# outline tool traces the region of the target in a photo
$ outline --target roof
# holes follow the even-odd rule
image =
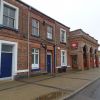
[[[96,44],[98,44],[99,47],[98,41],[99,40],[97,40],[93,37],[88,34],[81,29],[77,29],[75,30],[70,32],[70,38],[85,37],[84,38]]]
[[[97,41],[94,37],[90,36],[89,34],[85,32],[81,29],[77,29],[70,32],[71,33],[75,33],[76,31],[76,35],[78,31],[79,33],[80,35],[80,32],[84,34]],[[81,33],[81,35],[82,35],[82,34]]]

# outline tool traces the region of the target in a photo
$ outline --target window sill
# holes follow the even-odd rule
[[[62,42],[60,41],[61,44],[65,44],[66,46],[67,42]]]
[[[67,67],[67,65],[61,65],[61,67]]]
[[[53,39],[51,39],[47,38],[48,41],[53,41]]]
[[[31,73],[33,71],[40,71],[40,68],[36,68],[38,69],[31,69]]]
[[[32,37],[40,38],[40,36],[38,36],[31,34]]]
[[[19,32],[19,30],[14,28],[9,27],[2,25],[0,25],[0,29],[4,29],[11,30],[17,32]]]

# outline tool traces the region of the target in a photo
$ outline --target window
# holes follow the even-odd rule
[[[34,19],[32,21],[32,35],[37,36],[39,36],[39,21],[38,21]]]
[[[39,69],[39,49],[33,48],[32,51],[32,69]]]
[[[0,18],[0,24],[1,24],[7,27],[18,29],[18,15],[19,9],[16,7],[4,1],[2,1],[0,5],[0,10],[1,8],[0,13],[1,13]]]
[[[4,5],[3,18],[3,24],[4,26],[8,26],[12,28],[14,28],[15,24],[14,26],[15,22],[15,12],[16,10],[6,5]]]
[[[72,64],[77,65],[77,55],[72,55]]]
[[[62,29],[60,29],[60,41],[64,43],[66,43],[66,30]]]
[[[66,56],[67,58],[66,51],[65,50],[61,50],[61,66],[66,66],[67,65],[67,61]]]
[[[11,52],[9,53],[14,52],[12,51],[13,47],[12,45],[2,44],[2,52]]]
[[[53,32],[53,28],[51,26],[47,26],[47,37],[48,39],[52,39]]]

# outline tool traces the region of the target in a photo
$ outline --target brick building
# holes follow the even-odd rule
[[[77,64],[75,65],[73,60],[75,56],[76,57],[81,57],[84,55],[78,55],[83,53],[82,52],[78,50],[82,49],[85,52],[87,52],[87,47],[91,47],[90,53],[92,58],[92,53],[96,52],[95,53],[95,60],[97,63],[97,57],[96,53],[98,49],[98,44],[96,40],[88,35],[87,34],[83,35],[82,33],[83,31],[78,30],[82,35],[82,42],[81,39],[81,35],[78,39],[79,33],[78,35],[77,31],[73,32],[70,33],[70,28],[55,20],[28,5],[19,0],[0,0],[0,66],[0,79],[4,79],[8,78],[13,79],[18,75],[32,75],[35,73],[50,73],[52,74],[57,72],[58,68],[62,67],[63,68],[70,66],[72,68],[76,68],[83,69],[82,61],[78,61],[79,59],[80,58],[77,59]],[[71,44],[72,42],[77,43],[77,48],[79,49],[74,48],[74,49],[71,48]],[[98,66],[96,62],[94,65],[92,61],[91,65],[93,65],[93,67]],[[81,44],[83,46],[84,44],[84,49],[80,48]],[[77,34],[74,34],[72,33],[76,33]]]
[[[52,73],[56,72],[56,67],[54,66],[67,66],[67,48],[68,46],[67,37],[69,34],[69,27],[65,26],[62,24],[44,14],[26,4],[20,1],[12,0],[1,0],[0,3],[0,28],[0,41],[1,67],[1,73],[0,78],[11,77],[9,78],[14,78],[14,76],[19,75],[25,74],[31,75],[35,73],[36,72],[45,72]],[[9,67],[8,68],[8,69],[5,68]],[[3,63],[6,62],[8,63]],[[57,54],[57,58],[56,56]]]
[[[98,48],[99,44],[98,46],[98,41],[92,37],[88,34],[86,33],[81,29],[76,29],[78,30],[72,31],[70,33],[70,51],[71,49],[70,53],[71,57],[71,63],[72,61],[71,65],[73,69],[77,69],[82,70],[92,68],[99,67],[98,56]]]

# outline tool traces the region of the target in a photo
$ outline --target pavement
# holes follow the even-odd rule
[[[7,80],[9,81],[0,81],[0,100],[65,100],[63,99],[68,98],[76,93],[82,89],[95,81],[100,78],[100,68],[95,68],[91,69],[83,71],[68,71],[64,73],[61,73],[53,75],[49,75],[45,74],[45,75],[38,76],[27,78],[20,79],[15,81]]]

